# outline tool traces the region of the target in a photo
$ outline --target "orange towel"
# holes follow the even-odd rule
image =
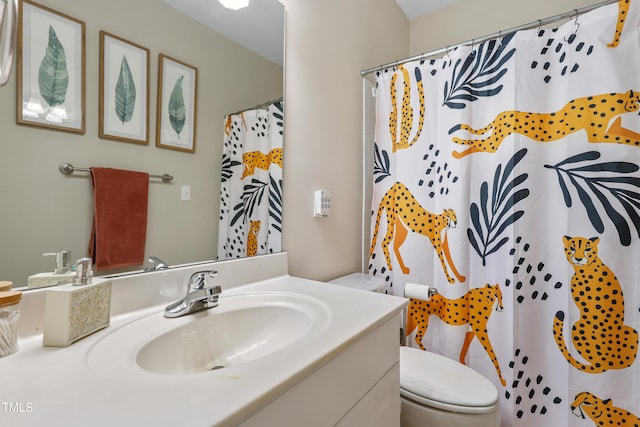
[[[144,263],[147,221],[149,175],[146,173],[106,168],[91,167],[94,191],[94,211],[93,224],[89,249],[89,255],[93,260],[97,270],[105,270],[140,265]]]

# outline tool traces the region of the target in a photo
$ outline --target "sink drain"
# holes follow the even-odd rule
[[[221,369],[225,367],[222,365],[218,365],[216,366],[215,366],[210,369],[211,371]]]

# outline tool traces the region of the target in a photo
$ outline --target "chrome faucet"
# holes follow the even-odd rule
[[[209,270],[205,271],[200,271],[192,274],[189,279],[187,285],[187,293],[184,298],[166,307],[164,311],[164,317],[173,318],[182,316],[204,310],[216,307],[218,304],[218,297],[221,292],[221,288],[219,285],[207,286],[207,278],[213,279],[216,275],[218,271]]]
[[[154,256],[150,256],[147,260],[153,264],[153,265],[148,267],[143,270],[146,272],[157,271],[163,269],[168,269],[169,265],[162,260]]]

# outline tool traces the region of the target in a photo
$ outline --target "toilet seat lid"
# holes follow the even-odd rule
[[[486,408],[494,406],[498,401],[498,390],[489,380],[474,370],[458,362],[443,356],[418,349],[401,346],[400,351],[400,389],[409,393],[409,397],[428,405],[432,402],[450,407],[467,408]]]

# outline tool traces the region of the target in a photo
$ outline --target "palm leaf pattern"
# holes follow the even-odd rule
[[[244,187],[244,191],[242,197],[242,201],[235,206],[233,211],[237,211],[231,221],[231,227],[242,217],[244,222],[246,222],[247,218],[252,216],[255,208],[260,205],[267,185],[268,184],[257,179],[253,178],[250,184],[246,184]]]
[[[566,206],[571,208],[573,201],[567,181],[575,190],[580,201],[584,207],[590,222],[598,233],[604,233],[605,226],[600,210],[596,206],[598,202],[618,232],[620,243],[625,246],[629,246],[631,242],[631,226],[635,227],[637,233],[640,238],[640,178],[627,175],[637,172],[640,168],[636,163],[616,161],[612,162],[591,163],[601,157],[600,153],[595,151],[589,151],[572,156],[554,165],[547,165],[543,167],[555,170]]]
[[[378,145],[374,144],[375,155],[374,162],[374,171],[375,183],[378,183],[383,180],[387,177],[391,176],[390,167],[390,159],[387,151],[383,150],[379,150]]]
[[[69,79],[66,58],[65,49],[59,40],[53,27],[49,25],[49,30],[48,45],[45,52],[45,55],[41,63],[38,74],[38,81],[40,93],[45,102],[52,108],[65,102]]]
[[[122,56],[121,66],[115,89],[115,104],[116,114],[120,121],[124,124],[132,119],[135,107],[136,93],[135,83],[125,55]]]
[[[233,174],[232,168],[236,166],[243,164],[236,160],[232,160],[230,156],[227,155],[227,153],[223,153],[221,171],[221,182],[226,182]]]
[[[270,222],[270,226],[274,228],[280,232],[282,232],[282,214],[283,210],[282,197],[282,179],[276,180],[272,177],[270,177],[271,184],[269,190],[269,216],[275,220]]]
[[[466,107],[468,102],[472,102],[482,97],[494,96],[501,92],[503,85],[497,83],[509,70],[504,66],[515,53],[515,48],[507,50],[507,46],[516,33],[514,32],[498,40],[493,40],[483,43],[478,46],[477,52],[472,52],[462,63],[462,58],[458,59],[454,66],[450,82],[445,82],[444,89],[444,100],[443,104],[453,109],[462,109]]]
[[[283,105],[282,101],[277,101],[279,102],[274,102],[273,105],[276,110],[276,111],[272,112],[273,117],[277,120],[275,120],[275,125],[278,129],[278,134],[283,135],[284,118],[283,109]]]
[[[509,226],[513,224],[524,215],[524,210],[512,211],[516,204],[529,196],[529,190],[525,188],[517,189],[528,178],[528,174],[524,173],[510,179],[515,167],[526,155],[528,149],[521,149],[507,163],[502,172],[502,165],[498,165],[494,174],[493,187],[489,201],[489,185],[486,181],[482,183],[480,190],[480,204],[472,203],[470,207],[470,217],[473,228],[467,228],[467,236],[472,246],[482,260],[483,266],[485,266],[487,257],[498,250],[509,241],[509,237],[505,236],[498,240]]]

